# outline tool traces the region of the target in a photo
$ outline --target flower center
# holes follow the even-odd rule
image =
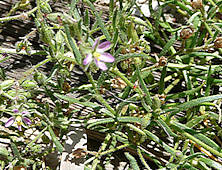
[[[100,61],[99,56],[100,58],[101,54],[97,52],[94,52],[93,55],[96,59],[96,60]]]
[[[16,119],[16,124],[19,126],[23,125],[22,124],[22,117],[21,116],[17,116]]]

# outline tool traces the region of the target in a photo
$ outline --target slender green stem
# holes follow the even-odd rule
[[[28,76],[32,73],[33,73],[34,70],[43,65],[52,60],[52,58],[50,57],[46,59],[34,66],[30,69],[26,71],[23,75],[23,77],[18,81],[21,82]]]
[[[95,90],[96,95],[96,99],[100,102],[114,115],[116,115],[116,113],[114,109],[108,104],[106,100],[104,100],[102,96],[100,94],[98,90],[95,82],[91,73],[92,72],[86,72],[86,74],[89,80],[92,85],[94,90]]]
[[[89,80],[93,87],[93,89],[94,89],[96,94],[99,94],[99,92],[97,88],[96,89],[96,84],[91,73],[92,72],[85,72]]]
[[[220,152],[219,152],[208,145],[204,143],[198,139],[196,138],[192,135],[186,132],[184,132],[183,135],[187,137],[193,141],[200,145],[207,150],[216,155],[220,157],[222,157],[222,153]]]
[[[147,170],[151,170],[151,169],[145,160],[142,154],[140,149],[137,147],[137,152],[141,161],[146,168]]]
[[[137,91],[140,96],[141,97],[145,96],[143,94],[143,92],[140,87],[138,87],[134,88],[134,84],[129,81],[117,68],[114,68],[110,71],[119,77],[129,86],[133,89],[135,89],[136,93]]]
[[[211,36],[212,38],[214,35],[210,27],[209,26],[205,21],[204,24],[207,30]]]
[[[100,155],[103,150],[105,150],[105,149],[107,146],[111,138],[111,134],[107,134],[107,136],[105,138],[104,142],[103,142],[101,147],[97,154],[95,155],[96,159],[95,158],[92,164],[92,170],[95,170],[97,166],[97,165],[100,161],[99,160]]]
[[[121,150],[122,149],[130,146],[130,144],[124,144],[122,145],[117,147],[103,152],[99,155],[102,156],[103,156],[116,151],[119,150]]]
[[[165,87],[164,94],[168,94],[173,88],[174,87],[179,83],[182,78],[182,76],[178,76],[180,77],[176,79],[166,88]]]
[[[211,4],[213,6],[217,6],[212,0],[208,0]]]
[[[0,18],[0,22],[8,22],[9,21],[23,19],[21,18],[25,15],[29,16],[35,12],[38,8],[39,7],[36,7],[31,10],[29,11],[28,12],[13,16]]]
[[[47,129],[49,127],[45,127],[32,141],[27,145],[26,149],[27,149],[33,145],[33,143],[37,141],[43,134]]]
[[[104,105],[114,116],[112,117],[115,117],[116,113],[114,109],[105,101],[107,100],[104,100],[102,96],[98,94],[96,95],[96,99]]]

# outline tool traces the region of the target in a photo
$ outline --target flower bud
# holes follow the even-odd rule
[[[43,85],[44,84],[46,80],[46,76],[40,72],[35,72],[34,75],[34,79],[38,84],[39,85]]]
[[[187,27],[187,28],[182,29],[180,33],[181,40],[182,39],[187,39],[191,37],[193,33],[193,29],[191,27]]]
[[[191,0],[191,4],[192,8],[197,9],[201,9],[203,6],[202,0]]]
[[[18,18],[24,21],[29,19],[29,18],[28,14],[23,12],[24,13],[20,14],[20,18]]]
[[[214,43],[214,47],[217,48],[222,48],[222,37],[220,37],[216,39]]]

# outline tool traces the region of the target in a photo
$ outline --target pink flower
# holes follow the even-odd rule
[[[17,115],[18,116],[13,116],[9,118],[7,122],[5,123],[5,127],[7,128],[11,126],[12,124],[16,123],[18,127],[18,130],[21,131],[22,131],[22,126],[25,127],[24,123],[27,125],[31,125],[32,122],[31,121],[29,118],[25,117],[28,113],[29,115],[29,112],[27,111],[23,111],[22,113],[18,114],[16,113],[19,113],[19,110],[17,109],[13,109],[14,114],[15,112]]]
[[[108,69],[105,63],[103,62],[106,62],[111,63],[115,61],[115,59],[110,53],[104,52],[108,50],[111,44],[109,41],[106,41],[100,44],[99,43],[99,39],[97,39],[94,43],[92,47],[92,53],[88,53],[86,56],[86,57],[83,62],[84,65],[88,65],[89,64],[94,60],[95,63],[97,67],[104,71]]]

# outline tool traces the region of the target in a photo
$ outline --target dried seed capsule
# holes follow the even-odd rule
[[[197,9],[201,9],[203,6],[202,0],[191,0],[191,4],[192,8]]]
[[[214,47],[217,48],[222,48],[222,37],[220,37],[216,39],[214,43]]]
[[[220,12],[216,12],[216,16],[215,14],[216,18],[217,18],[221,20],[222,18],[222,13]]]
[[[187,27],[187,28],[182,29],[180,33],[181,40],[182,39],[187,39],[191,37],[193,33],[193,29],[191,27]]]
[[[163,57],[160,57],[158,64],[158,66],[165,66],[167,63],[167,58],[166,58],[162,56]]]

